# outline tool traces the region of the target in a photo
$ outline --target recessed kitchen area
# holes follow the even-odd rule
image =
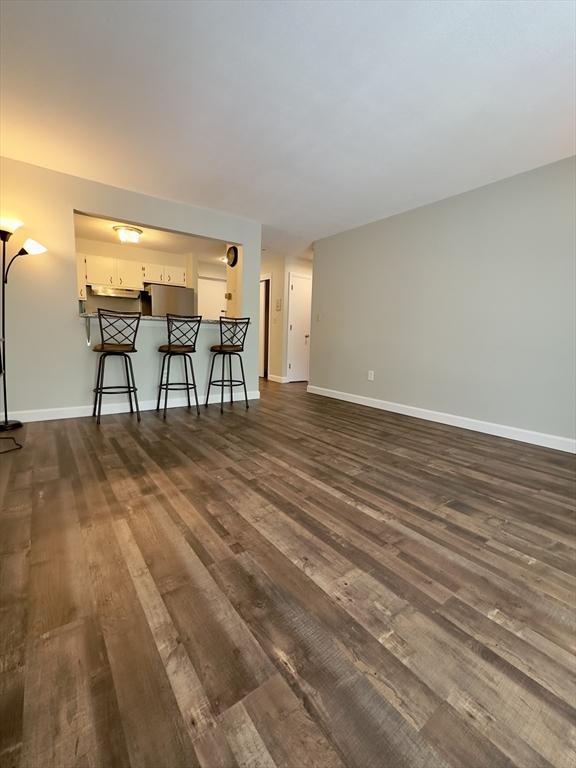
[[[220,317],[239,317],[241,306],[241,276],[243,249],[241,244],[146,226],[135,222],[101,217],[74,211],[78,310],[84,324],[86,342],[91,351],[98,351],[101,334],[98,318],[98,310],[141,314],[133,358],[136,382],[143,410],[154,409],[161,375],[161,347],[168,342],[166,314],[186,316],[202,315],[193,361],[201,399],[208,388],[211,348],[220,341]],[[121,360],[106,367],[106,384],[120,388],[125,378]],[[125,410],[125,396],[119,395],[104,401],[102,414]],[[177,407],[187,404],[183,393],[170,392],[168,407]],[[96,355],[90,355],[89,368],[96,372]],[[216,392],[210,398],[210,402],[220,400],[220,394]],[[250,392],[248,397],[258,397],[258,392]]]
[[[92,216],[76,212],[74,218],[77,265],[77,290],[80,312],[83,316],[92,315],[100,308],[122,311],[141,311],[143,318],[164,317],[167,312],[182,314],[201,314],[205,320],[214,321],[225,315],[234,316],[237,300],[233,268],[227,264],[227,252],[231,244],[222,241]],[[237,254],[241,259],[241,246]]]

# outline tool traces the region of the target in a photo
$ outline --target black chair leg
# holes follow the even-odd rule
[[[132,362],[131,357],[127,356],[128,361],[132,380],[134,399],[136,410],[138,423],[141,419],[137,395],[137,389],[134,375]]]
[[[172,354],[168,353],[167,377],[166,378],[166,387],[164,393],[164,401],[163,418],[166,419],[167,404],[168,396],[168,388],[170,376],[170,370],[171,366]]]
[[[186,383],[186,389],[188,408],[191,408],[190,391],[190,385],[188,372],[187,359],[187,355],[183,353],[182,357],[184,366],[184,370]]]
[[[198,400],[197,390],[192,358],[190,355],[186,354],[185,356],[185,360],[187,359],[190,365],[190,368],[195,399],[197,415],[200,415],[200,410]]]
[[[206,397],[205,406],[207,409],[209,402],[209,397],[214,367],[215,362],[216,358],[216,354],[213,354],[210,371],[209,378],[208,388]]]
[[[245,399],[246,409],[248,409],[249,405],[247,395],[245,376],[242,358],[240,354],[237,354],[238,357],[240,361],[240,363],[242,375],[243,386],[245,395]]]
[[[156,411],[160,411],[160,403],[162,391],[162,386],[164,377],[164,373],[167,354],[163,355],[162,363],[160,381],[158,392]]]
[[[229,366],[230,388],[230,403],[233,404],[233,393],[232,372],[232,354],[229,354],[228,357]]]
[[[220,410],[223,414],[224,393],[225,371],[225,363],[226,355],[222,353],[221,379],[221,405]]]
[[[96,416],[99,395],[99,391],[102,383],[101,381],[102,363],[102,355],[100,355],[98,362],[97,374],[96,383],[94,391],[94,401],[92,417]]]
[[[131,415],[134,411],[133,406],[130,378],[128,364],[128,359],[127,355],[123,355],[124,361],[125,373],[128,390],[129,405]]]
[[[105,375],[105,363],[108,356],[106,353],[101,355],[102,370],[101,371],[101,379],[98,396],[97,413],[97,423],[99,426],[101,419],[101,414],[103,391],[103,386]]]

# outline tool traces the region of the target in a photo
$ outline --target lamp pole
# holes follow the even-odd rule
[[[35,255],[43,253],[47,250],[43,245],[32,239],[26,239],[23,245],[6,265],[6,244],[15,230],[22,226],[22,222],[14,219],[0,219],[0,239],[2,243],[2,251],[1,296],[2,304],[0,338],[0,371],[2,375],[3,385],[4,419],[0,423],[0,432],[17,429],[23,426],[20,421],[8,419],[7,389],[6,379],[6,286],[11,265],[18,256],[30,254]]]
[[[4,230],[0,230],[0,239],[2,242],[2,272],[1,299],[2,303],[1,320],[1,327],[0,331],[1,339],[2,380],[3,388],[4,419],[0,424],[0,432],[13,430],[22,427],[22,422],[8,419],[7,389],[6,374],[6,288],[7,278],[6,257],[6,245],[11,236],[11,232]]]

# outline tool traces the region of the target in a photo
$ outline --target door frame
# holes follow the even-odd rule
[[[292,293],[291,282],[294,277],[307,280],[312,283],[313,276],[309,274],[302,274],[297,272],[288,271],[287,295],[288,301],[287,300],[286,323],[286,378],[287,382],[300,381],[300,379],[294,379],[291,375],[291,371],[290,367],[291,363],[290,356],[290,322],[291,300]],[[312,326],[310,314],[310,326]]]
[[[262,273],[259,278],[259,287],[261,282],[267,282],[267,297],[268,317],[268,321],[266,329],[266,337],[265,364],[264,379],[268,380],[270,376],[270,360],[271,338],[271,325],[272,313],[271,309],[272,289],[272,275],[269,273]],[[258,350],[258,355],[260,355],[260,350]]]

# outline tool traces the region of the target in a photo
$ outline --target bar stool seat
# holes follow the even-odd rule
[[[112,354],[126,354],[134,353],[137,351],[132,345],[122,344],[103,343],[101,344],[97,344],[92,347],[94,352],[108,352]]]
[[[186,391],[188,407],[191,408],[190,390],[194,391],[197,415],[200,413],[192,356],[196,349],[196,340],[203,316],[178,315],[167,313],[168,344],[163,344],[158,347],[158,351],[163,355],[156,411],[160,410],[161,395],[164,391],[164,399],[163,418],[166,419],[168,391]],[[173,357],[180,357],[184,365],[185,381],[175,382],[170,380],[171,361]],[[189,365],[192,382],[190,380],[188,370]]]
[[[191,345],[165,344],[158,346],[158,351],[163,353],[180,354],[184,354],[191,353],[195,352],[195,347]]]
[[[221,344],[211,345],[210,350],[211,352],[224,353],[239,353],[243,351],[243,347],[241,345]]]

